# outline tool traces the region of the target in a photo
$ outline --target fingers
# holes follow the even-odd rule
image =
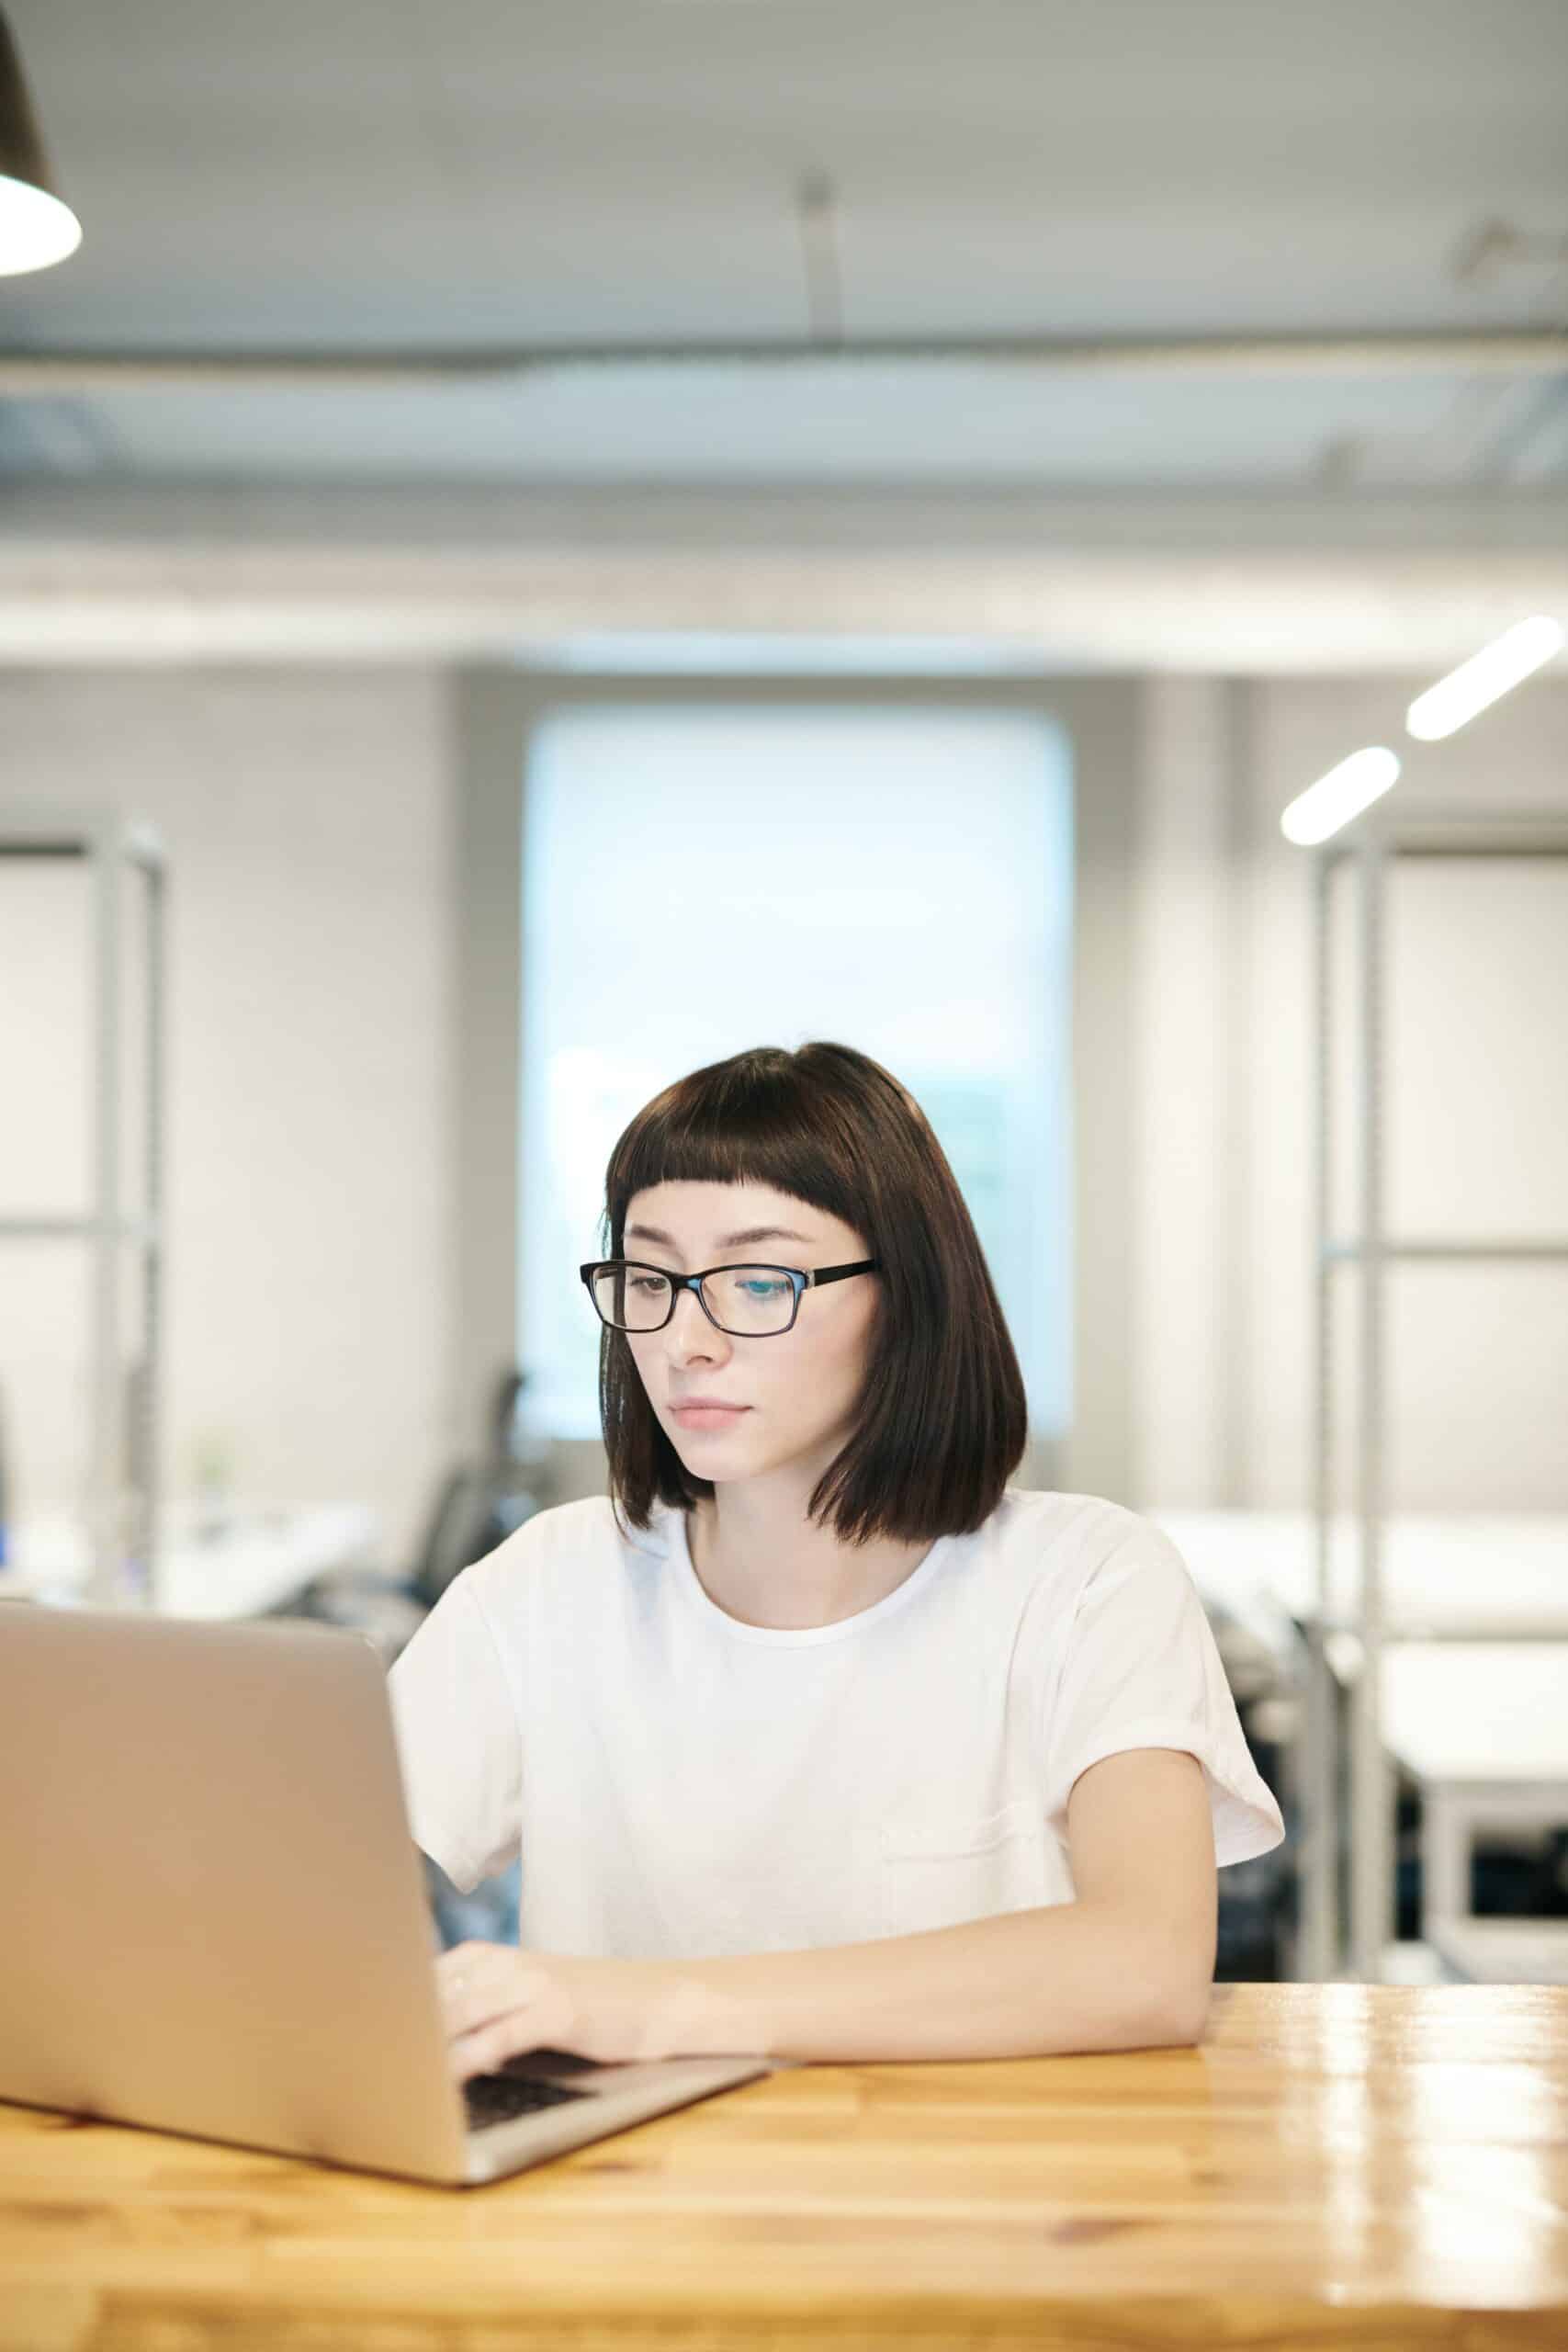
[[[438,1979],[446,1985],[457,1978],[476,1978],[497,1955],[516,1957],[514,1948],[468,1939],[436,1955],[434,1964]]]
[[[477,2073],[491,2071],[527,2042],[525,1996],[517,1984],[482,1960],[483,1948],[468,1947],[466,1959],[447,1969],[442,1993],[443,2019],[448,2041],[448,2061],[457,2081]]]
[[[516,1989],[513,1973],[518,1955],[507,1948],[472,1941],[462,1943],[439,1955],[435,1962],[438,1992],[448,2033],[468,2030],[489,2021],[516,1999]]]
[[[577,2048],[575,2037],[582,2026],[572,1992],[571,1962],[525,1954],[513,1947],[467,1941],[436,1957],[438,1992],[451,2062],[459,2080],[471,2074],[493,2069],[510,2056],[537,2048]]]
[[[515,2018],[482,2027],[454,2038],[448,2044],[448,2063],[454,2079],[460,2084],[473,2075],[496,2071],[511,2057],[534,2045],[525,2037],[520,2043],[515,2036],[518,2022]]]

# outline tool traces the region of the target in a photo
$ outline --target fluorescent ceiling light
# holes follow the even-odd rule
[[[1550,616],[1538,615],[1517,624],[1411,702],[1405,718],[1409,733],[1420,740],[1432,741],[1447,737],[1548,661],[1564,645],[1564,628]]]
[[[1392,750],[1377,745],[1361,749],[1336,765],[1290,803],[1280,816],[1280,829],[1287,839],[1299,845],[1315,845],[1330,836],[1390,787],[1401,775],[1401,761]]]

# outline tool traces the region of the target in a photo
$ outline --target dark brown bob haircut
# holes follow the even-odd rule
[[[882,1065],[843,1044],[813,1041],[794,1051],[759,1046],[697,1070],[663,1090],[633,1118],[615,1146],[607,1167],[602,1254],[620,1258],[633,1196],[666,1182],[760,1182],[842,1220],[881,1263],[878,1306],[858,1427],[814,1488],[807,1512],[852,1546],[878,1537],[915,1543],[976,1530],[995,1509],[1028,1443],[1027,1398],[1019,1363],[970,1214],[940,1143],[914,1099]],[[647,1529],[655,1500],[683,1510],[714,1492],[713,1482],[690,1474],[653,1410],[624,1334],[602,1328],[599,1395],[612,1501],[619,1523]]]

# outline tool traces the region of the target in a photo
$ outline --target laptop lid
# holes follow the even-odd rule
[[[543,2110],[473,2128],[450,2071],[432,1962],[438,1941],[407,1818],[383,1664],[367,1636],[311,1622],[221,1623],[0,1602],[0,1717],[8,1774],[0,1791],[0,1883],[11,1899],[0,1942],[0,2097],[459,2186],[497,2177],[789,2064],[758,2055],[600,2064],[560,2052],[522,2052],[502,2070],[547,2086]]]
[[[0,1719],[6,1769],[0,1805],[0,1883],[7,1893],[0,1948],[0,2097],[427,2177],[462,2177],[466,2133],[461,2103],[450,2077],[432,1964],[436,1941],[416,1851],[409,1838],[381,1661],[363,1636],[312,1623],[223,1623],[0,1603]]]

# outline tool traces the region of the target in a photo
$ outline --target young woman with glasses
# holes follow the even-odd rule
[[[1213,1635],[1180,1555],[1154,1525],[1108,1498],[1010,1487],[1028,1440],[1022,1377],[973,1223],[941,1146],[915,1101],[885,1068],[845,1045],[743,1052],[670,1085],[630,1122],[609,1159],[600,1258],[580,1271],[601,1327],[600,1391],[609,1493],[541,1512],[456,1579],[390,1670],[391,1695],[414,1838],[464,1892],[521,1855],[520,1948],[464,1942],[436,1961],[456,2074],[467,2076],[539,2046],[608,2060],[738,2052],[796,2061],[991,2056],[1193,2041],[1203,2030],[1216,1947],[1215,1868],[1278,1845],[1284,1823],[1249,1754]]]

